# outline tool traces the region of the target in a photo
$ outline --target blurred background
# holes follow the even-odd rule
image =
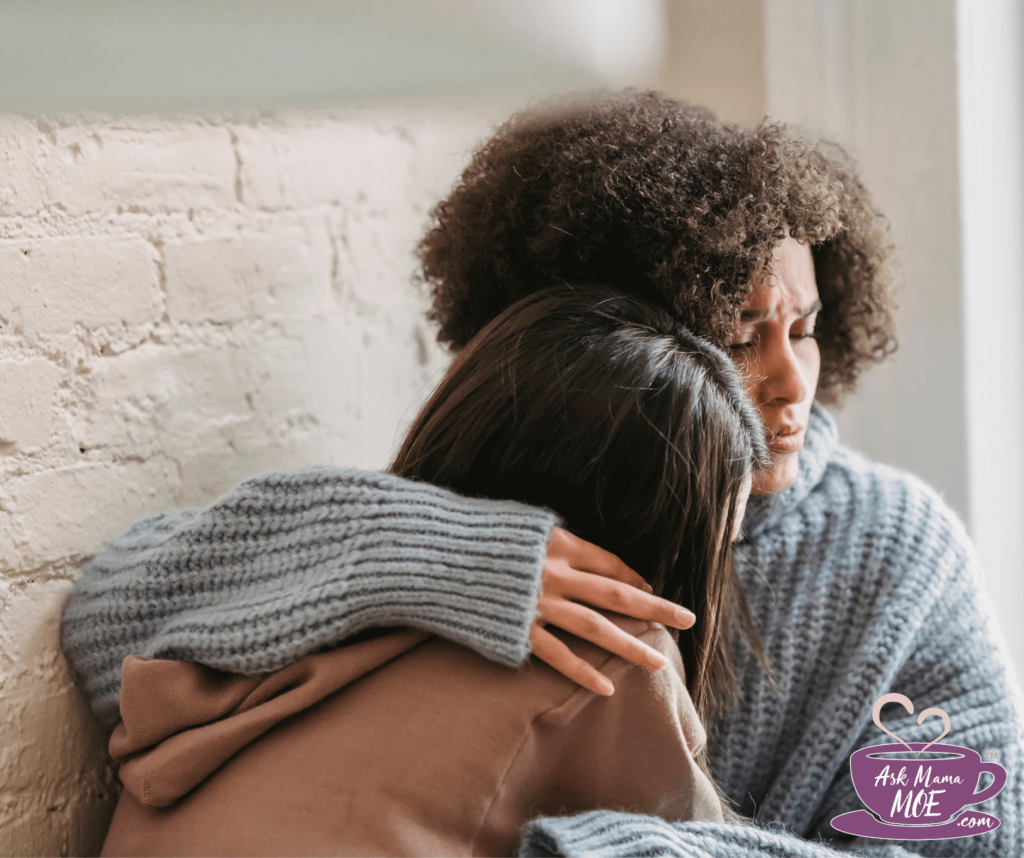
[[[900,351],[837,411],[844,441],[876,459],[913,471],[939,490],[970,528],[1012,661],[1024,661],[1024,338],[1024,24],[1019,0],[173,0],[0,1],[0,712],[0,855],[95,854],[117,795],[103,733],[73,686],[56,641],[60,612],[85,557],[145,513],[208,502],[250,473],[313,463],[383,467],[414,409],[448,362],[423,318],[427,300],[415,283],[413,250],[433,205],[451,186],[473,149],[509,114],[550,93],[596,87],[649,86],[709,107],[724,119],[751,126],[767,115],[831,136],[850,150],[891,224],[905,274],[899,310]]]

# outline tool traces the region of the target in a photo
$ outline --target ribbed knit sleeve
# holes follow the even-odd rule
[[[193,661],[230,672],[259,673],[277,670],[309,653],[331,645],[367,627],[401,625],[425,629],[461,643],[494,660],[514,667],[526,658],[550,530],[556,521],[554,513],[511,502],[461,497],[436,487],[376,473],[325,468],[289,473],[270,473],[248,480],[208,508],[146,518],[107,545],[86,564],[64,614],[63,646],[102,722],[109,727],[117,723],[122,661],[128,654]]]

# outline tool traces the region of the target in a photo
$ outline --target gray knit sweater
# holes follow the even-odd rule
[[[102,723],[110,729],[118,722],[122,660],[129,654],[197,662],[226,671],[253,674],[276,671],[310,653],[372,626],[412,626],[429,630],[466,645],[496,661],[515,666],[526,660],[548,536],[556,518],[552,513],[512,502],[464,498],[432,486],[369,472],[323,468],[290,473],[270,473],[247,480],[210,507],[144,518],[101,550],[85,565],[63,616],[63,645]]]
[[[741,856],[830,856],[835,848],[885,855],[1024,855],[1023,701],[983,594],[973,554],[961,525],[933,491],[906,474],[868,462],[838,445],[834,421],[816,404],[795,485],[774,498],[752,501],[736,557],[778,690],[744,648],[738,650],[739,702],[725,722],[709,726],[713,768],[726,795],[759,826],[681,823],[606,811],[530,823],[523,841],[523,854]],[[423,485],[356,471],[315,470],[252,479],[206,510],[146,519],[102,551],[88,564],[67,608],[64,630],[66,652],[85,680],[95,709],[107,725],[116,720],[120,661],[128,653],[196,660],[231,671],[269,671],[369,625],[403,624],[432,629],[509,665],[524,659],[551,514],[508,503],[463,499]],[[1002,820],[997,831],[960,839],[902,844],[850,838],[828,827],[834,815],[861,807],[849,776],[849,754],[861,747],[889,740],[870,721],[873,699],[889,691],[901,692],[922,709],[939,706],[951,716],[952,730],[944,741],[999,753],[1009,778],[1001,794],[980,808]],[[932,739],[934,718],[921,727],[908,715],[891,727],[905,740]]]

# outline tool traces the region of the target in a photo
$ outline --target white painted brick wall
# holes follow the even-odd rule
[[[73,331],[78,325],[87,330],[145,325],[159,320],[160,304],[155,248],[143,239],[129,236],[77,236],[38,240],[3,241],[0,246],[0,322],[12,333],[36,342],[41,337]]]
[[[116,793],[116,779],[104,755],[106,738],[73,685],[57,643],[60,612],[84,558],[143,514],[210,501],[247,475],[269,469],[321,464],[384,466],[412,409],[447,363],[423,317],[426,301],[412,282],[414,249],[430,206],[454,180],[473,143],[488,130],[487,114],[378,113],[300,113],[240,122],[213,118],[40,120],[0,115],[0,711],[0,855],[92,854],[99,849]]]

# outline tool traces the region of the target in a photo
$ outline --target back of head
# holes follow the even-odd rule
[[[439,339],[459,349],[503,309],[532,291],[565,282],[603,282],[662,305],[690,329],[722,346],[728,343],[738,309],[754,277],[770,263],[774,247],[789,233],[811,245],[822,303],[816,333],[823,358],[819,397],[827,401],[852,385],[863,367],[895,348],[890,292],[893,275],[887,225],[840,148],[806,140],[781,124],[767,122],[752,130],[722,123],[710,113],[653,92],[628,90],[571,102],[555,101],[513,117],[476,153],[452,193],[434,209],[435,224],[419,246],[424,276],[433,292],[432,318],[440,323]]]
[[[658,594],[691,608],[698,616],[697,626],[679,639],[693,700],[701,713],[727,697],[732,672],[721,629],[740,595],[730,561],[729,538],[739,492],[746,475],[768,460],[759,418],[745,396],[729,357],[708,341],[690,333],[661,308],[605,287],[559,288],[535,292],[498,316],[466,346],[415,421],[391,469],[394,473],[442,485],[464,494],[517,500],[554,509],[575,533],[615,553],[647,579]]]

